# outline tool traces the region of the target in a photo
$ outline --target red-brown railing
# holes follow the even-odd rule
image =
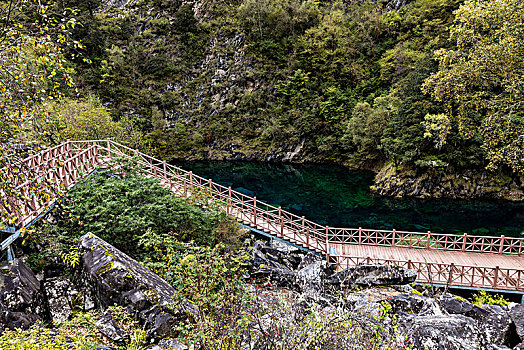
[[[331,256],[330,262],[340,268],[355,266],[362,263],[376,263],[404,267],[418,272],[416,282],[423,283],[430,283],[438,285],[445,285],[480,288],[489,288],[507,290],[524,290],[524,271],[516,269],[501,268],[497,266],[492,267],[457,265],[453,263],[440,263],[405,260],[381,259],[369,257]]]
[[[362,245],[405,248],[512,255],[522,255],[523,238],[461,235],[399,231],[341,228],[333,228],[321,225],[294,214],[273,206],[214,182],[125,146],[109,140],[93,140],[89,141],[70,141],[23,160],[38,176],[16,186],[22,191],[40,178],[45,178],[47,183],[56,184],[55,193],[59,195],[71,187],[73,183],[97,166],[117,157],[122,157],[136,163],[143,175],[156,178],[178,196],[188,198],[203,197],[207,203],[214,202],[221,206],[229,214],[246,224],[275,236],[326,255],[328,259],[337,258],[340,266],[346,266],[355,259],[342,256],[330,257],[330,248],[342,245]],[[435,271],[443,271],[445,265],[453,272],[452,280],[458,285],[479,284],[492,286],[494,280],[499,287],[521,289],[520,270],[503,270],[496,268],[483,268],[472,266],[462,266],[460,271],[472,271],[471,280],[465,281],[466,272],[458,272],[458,265],[429,263]],[[52,199],[46,201],[13,202],[13,207],[17,207],[18,225],[23,226],[40,214]],[[420,267],[422,263],[392,260],[388,263],[409,264]],[[515,278],[517,273],[519,279],[517,284],[508,282]],[[442,280],[437,273],[433,279],[435,283]],[[425,276],[422,268],[418,268],[422,280]],[[489,269],[497,269],[495,276]],[[24,198],[32,198],[26,194]]]

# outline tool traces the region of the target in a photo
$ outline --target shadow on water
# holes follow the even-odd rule
[[[429,231],[443,233],[464,233],[482,235],[493,235],[520,236],[524,229],[524,203],[516,203],[507,201],[418,199],[406,199],[386,198],[373,195],[368,188],[373,182],[373,173],[362,171],[350,171],[342,167],[318,165],[304,165],[274,164],[251,162],[186,162],[174,164],[194,173],[249,195],[270,204],[277,205],[296,214],[325,225],[336,227],[355,227],[417,231]]]

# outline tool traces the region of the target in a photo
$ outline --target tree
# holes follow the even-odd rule
[[[482,137],[482,145],[489,161],[488,168],[507,167],[520,174],[524,173],[524,3],[519,0],[469,0],[456,11],[455,21],[450,30],[450,38],[456,45],[456,49],[442,49],[434,52],[440,64],[439,71],[433,74],[425,81],[424,90],[446,104],[446,112],[452,120],[458,124],[459,132],[467,138]]]
[[[31,177],[27,169],[19,169],[16,173],[4,171],[6,166],[17,162],[22,155],[14,145],[28,140],[32,126],[37,121],[44,121],[49,117],[43,107],[50,101],[60,96],[64,88],[73,88],[72,70],[68,68],[64,51],[73,52],[81,47],[81,43],[71,40],[69,30],[75,26],[76,22],[72,16],[72,11],[68,10],[61,21],[48,12],[48,8],[35,0],[10,0],[6,2],[0,2],[0,170],[0,222],[4,224],[12,223],[17,219],[13,217],[11,205],[8,198],[16,198],[21,196],[14,187],[14,178]],[[30,141],[39,141],[37,138]],[[38,190],[34,193],[38,195]]]

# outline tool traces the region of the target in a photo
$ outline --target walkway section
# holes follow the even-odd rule
[[[456,286],[524,291],[524,273],[523,238],[459,235],[366,229],[360,228],[333,228],[321,225],[243,194],[204,178],[109,140],[68,142],[27,159],[18,168],[31,170],[34,176],[16,185],[24,194],[23,200],[7,198],[10,210],[16,213],[16,226],[22,228],[40,215],[51,202],[62,195],[78,181],[99,165],[119,167],[110,161],[114,159],[127,160],[137,165],[143,175],[158,179],[162,185],[172,190],[174,194],[202,206],[216,205],[246,225],[317,252],[325,256],[328,261],[339,268],[343,268],[364,262],[377,262],[413,268],[419,272],[418,281]],[[39,183],[45,183],[52,195],[43,199],[30,193]]]

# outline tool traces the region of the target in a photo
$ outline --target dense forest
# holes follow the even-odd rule
[[[93,0],[49,0],[48,16],[62,22],[64,13],[77,24],[69,28],[68,39],[79,44],[64,49],[65,67],[76,87],[45,103],[46,123],[37,124],[38,133],[47,143],[55,144],[65,139],[114,138],[167,160],[182,159],[252,159],[268,161],[298,161],[333,162],[353,167],[377,170],[397,167],[402,171],[439,171],[448,174],[470,171],[511,179],[519,188],[524,170],[524,123],[523,118],[524,84],[524,4],[517,0],[421,0],[387,1],[254,0],[208,1],[151,0],[125,1]]]

